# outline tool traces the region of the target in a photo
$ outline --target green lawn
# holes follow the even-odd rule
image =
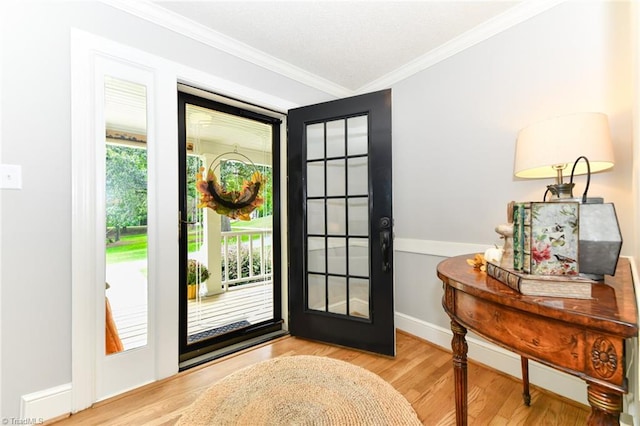
[[[108,264],[112,263],[141,260],[147,258],[147,233],[131,234],[122,236],[120,241],[106,245],[106,260]],[[231,224],[232,231],[233,230],[260,228],[272,228],[272,216],[268,216],[250,221],[237,221]],[[197,241],[195,233],[189,233],[188,251],[193,252],[198,250],[201,242]],[[242,237],[243,242],[249,241],[249,235]],[[235,240],[230,239],[229,242],[234,244]]]
[[[239,221],[241,220],[236,221],[231,224],[231,228],[234,230],[238,230],[240,228],[267,228],[272,229],[272,222],[273,216],[267,216],[265,217],[259,218],[249,221]]]
[[[262,218],[258,218],[250,221],[236,221],[231,224],[232,231],[236,231],[256,229],[272,229],[272,216],[267,216]],[[243,243],[244,243],[249,241],[249,235],[242,235],[241,239]],[[227,239],[229,244],[235,244],[236,237]],[[253,237],[254,241],[260,241],[260,235],[256,235]]]
[[[106,260],[107,264],[120,262],[140,260],[147,258],[147,233],[140,234],[126,235],[121,237],[120,241],[107,245],[106,250]]]

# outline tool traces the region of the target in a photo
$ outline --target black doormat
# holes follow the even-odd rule
[[[188,343],[192,343],[201,340],[213,337],[246,327],[252,324],[245,320],[243,320],[201,332],[196,333],[192,335],[188,336]]]

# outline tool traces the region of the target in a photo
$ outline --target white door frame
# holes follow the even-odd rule
[[[170,135],[177,134],[175,99],[163,99],[167,107],[159,111],[160,100],[167,91],[167,81],[159,70],[158,63],[132,49],[111,44],[87,34],[73,30],[72,36],[72,307],[72,412],[86,408],[96,401],[175,373],[178,369],[169,362],[172,356],[170,340],[178,328],[156,313],[163,312],[168,318],[177,317],[177,307],[162,306],[161,300],[177,300],[177,287],[169,284],[178,276],[175,262],[167,261],[173,252],[177,253],[177,231],[175,225],[175,217],[167,207],[176,205],[171,196],[177,189],[177,164],[166,152],[175,146]],[[104,151],[100,142],[104,140],[103,93],[104,75],[110,75],[143,83],[147,88],[148,146],[149,165],[148,324],[148,344],[144,347],[108,356],[104,352],[104,171]],[[129,371],[116,377],[113,373],[124,369]],[[164,115],[172,115],[172,120],[162,119]],[[167,226],[170,218],[172,226]]]
[[[72,233],[72,394],[70,411],[75,412],[90,407],[97,399],[97,370],[100,366],[98,360],[105,357],[96,349],[104,346],[98,339],[104,339],[104,307],[100,310],[95,308],[104,305],[104,277],[99,259],[104,253],[103,232],[97,232],[100,224],[96,219],[98,188],[105,183],[99,179],[96,170],[96,128],[99,115],[95,110],[95,75],[97,63],[101,61],[116,62],[151,73],[153,77],[153,93],[148,93],[149,104],[154,116],[149,118],[149,133],[154,132],[156,150],[153,154],[154,170],[150,170],[149,187],[155,186],[163,189],[152,194],[156,208],[154,213],[153,228],[149,235],[149,334],[148,345],[153,358],[152,376],[127,386],[131,388],[175,374],[178,370],[178,243],[177,209],[178,179],[177,142],[177,84],[184,83],[281,112],[298,106],[288,101],[182,65],[131,47],[73,28],[71,34]],[[286,272],[286,196],[282,196],[283,223],[282,266]],[[286,166],[286,120],[282,120],[282,164]],[[283,274],[283,317],[286,318],[286,274]],[[286,189],[286,170],[282,171],[282,187]]]

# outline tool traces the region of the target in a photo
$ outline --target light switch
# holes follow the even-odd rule
[[[0,167],[0,189],[22,189],[22,170],[21,165],[1,164]]]

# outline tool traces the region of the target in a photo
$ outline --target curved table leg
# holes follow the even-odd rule
[[[467,330],[452,318],[451,321],[451,328],[453,333],[452,344],[455,390],[456,412],[456,426],[467,426],[467,358],[468,346],[466,342],[465,337]]]
[[[522,394],[524,403],[526,406],[530,406],[531,399],[530,395],[529,384],[529,376],[528,359],[524,357],[521,357],[521,368],[522,372],[523,390]]]
[[[587,420],[587,425],[593,426],[596,425],[619,425],[619,417],[622,410],[622,396],[620,393],[593,383],[588,383],[587,392],[588,390],[588,400],[591,407],[591,412]]]

